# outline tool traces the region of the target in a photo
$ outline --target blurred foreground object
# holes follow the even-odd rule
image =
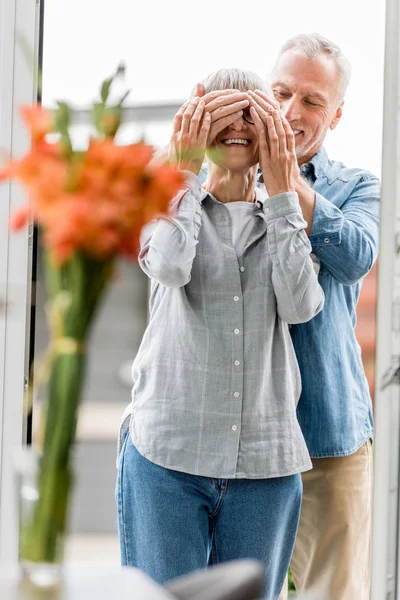
[[[261,599],[265,589],[265,583],[264,568],[262,564],[253,560],[238,560],[225,563],[178,578],[166,585],[167,590],[171,593],[174,598],[181,600],[254,600]]]
[[[263,565],[254,560],[241,560],[226,563],[190,574],[173,581],[166,587],[160,586],[139,570],[134,568],[119,568],[67,567],[63,587],[56,590],[39,590],[32,588],[28,582],[18,582],[18,574],[0,574],[0,596],[2,600],[115,600],[122,600],[260,600],[265,587]]]
[[[71,480],[70,456],[76,433],[77,417],[85,371],[86,340],[101,299],[112,276],[116,259],[122,255],[136,260],[141,228],[149,221],[168,212],[170,200],[182,186],[183,176],[172,166],[153,160],[154,148],[142,142],[124,146],[116,146],[115,137],[121,123],[122,104],[127,93],[116,103],[109,104],[110,89],[115,79],[123,75],[124,69],[121,65],[114,75],[101,84],[100,101],[93,103],[93,121],[96,132],[85,151],[74,150],[69,131],[72,109],[60,101],[54,111],[48,111],[38,106],[22,107],[22,115],[31,133],[32,143],[29,152],[18,160],[12,160],[0,173],[0,181],[16,179],[26,187],[28,203],[11,216],[11,229],[21,229],[32,218],[39,227],[44,248],[47,290],[49,301],[47,308],[50,344],[34,387],[46,384],[46,408],[36,443],[38,461],[35,487],[31,470],[30,483],[22,490],[23,505],[28,496],[30,509],[22,511],[20,545],[21,564],[33,582],[39,571],[37,583],[45,585],[43,566],[48,566],[49,583],[59,578],[66,521]]]

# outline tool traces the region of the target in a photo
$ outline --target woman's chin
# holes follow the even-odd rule
[[[224,160],[223,166],[227,169],[231,171],[238,172],[243,172],[243,173],[247,171],[256,165],[257,165],[257,162],[253,160],[244,160],[239,157],[231,157],[230,160]]]

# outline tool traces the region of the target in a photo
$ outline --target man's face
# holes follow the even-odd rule
[[[307,163],[321,147],[328,130],[336,127],[341,117],[343,101],[340,104],[339,85],[339,71],[334,59],[321,55],[312,60],[307,57],[289,50],[282,55],[278,61],[273,76],[272,89],[276,100],[280,103],[282,110],[292,129],[295,134],[296,152],[299,164]]]

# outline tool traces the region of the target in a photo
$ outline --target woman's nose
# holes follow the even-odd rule
[[[228,126],[229,129],[237,131],[241,131],[246,128],[246,124],[242,116],[240,117],[238,117],[233,123]]]

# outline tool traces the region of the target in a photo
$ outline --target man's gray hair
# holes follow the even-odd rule
[[[258,89],[268,94],[272,94],[269,87],[261,77],[252,71],[234,68],[224,68],[208,75],[202,83],[203,83],[206,93],[213,91],[228,89],[236,89],[243,92],[250,90],[254,90]]]
[[[317,33],[299,34],[287,40],[282,47],[279,53],[278,58],[275,64],[274,70],[281,56],[286,52],[290,50],[300,53],[306,56],[310,59],[314,59],[322,54],[326,56],[331,57],[335,60],[339,70],[340,90],[339,88],[340,101],[344,100],[343,99],[351,77],[351,64],[338,45],[328,39]]]

